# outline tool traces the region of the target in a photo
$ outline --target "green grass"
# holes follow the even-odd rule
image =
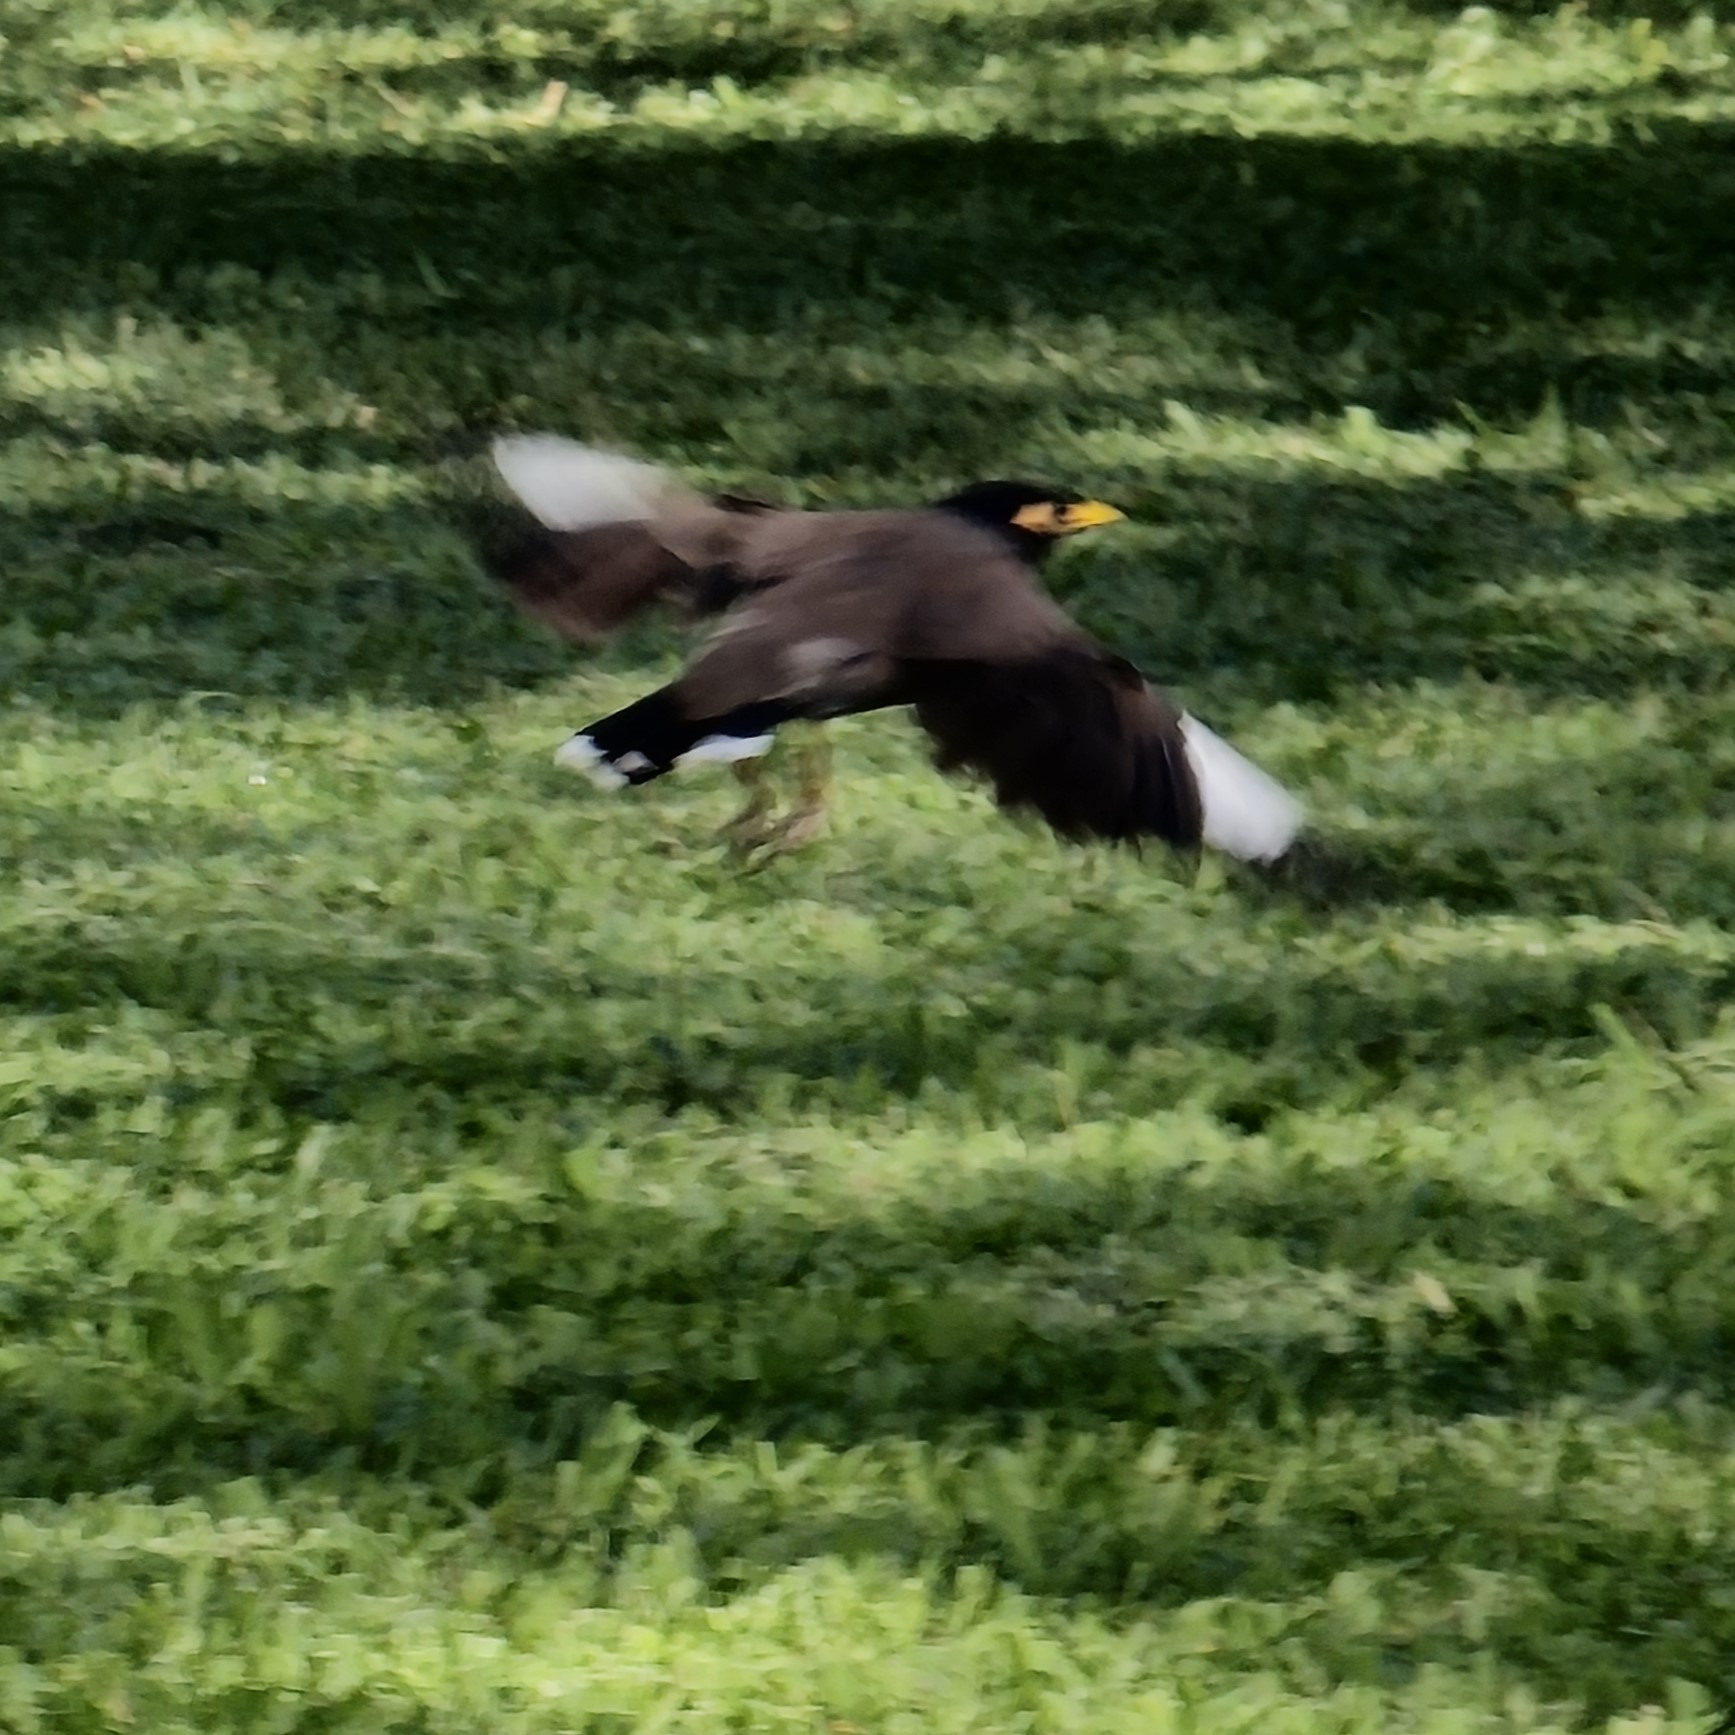
[[[705,1732],[1205,1735],[1576,1730],[1696,1735],[1735,1697],[1735,639],[1734,33],[1706,9],[1192,0],[765,0],[754,6],[474,0],[13,0],[0,26],[0,1053],[0,1725],[9,1731]],[[608,799],[548,765],[562,735],[661,677],[679,648],[661,628],[574,658],[493,596],[442,515],[466,438],[502,421],[624,443],[704,478],[816,504],[919,499],[985,473],[1037,473],[1108,495],[1135,515],[1055,563],[1055,590],[1308,798],[1319,864],[1275,882],[1066,851],[935,776],[900,718],[842,724],[833,835],[764,876],[737,877],[710,840],[736,799],[723,775]]]

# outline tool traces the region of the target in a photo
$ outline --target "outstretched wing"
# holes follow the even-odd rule
[[[603,639],[660,602],[686,601],[694,595],[697,576],[637,523],[607,524],[580,531],[554,531],[515,514],[510,522],[472,522],[471,539],[482,565],[525,613],[570,641],[585,643]]]
[[[1299,830],[1303,811],[1294,797],[1227,743],[1152,687],[1131,664],[1087,642],[1072,642],[1021,661],[926,665],[917,690],[916,717],[933,740],[940,769],[973,771],[989,782],[1002,809],[1034,811],[1063,838],[1129,842],[1153,835],[1187,852],[1204,843],[1246,861],[1271,861],[1285,852]]]
[[[770,504],[739,495],[699,496],[656,467],[547,435],[501,437],[492,447],[496,469],[527,511],[480,511],[471,515],[471,536],[483,565],[525,612],[568,639],[584,643],[604,638],[660,602],[705,614],[727,605],[737,591],[727,565],[735,525],[742,516],[776,511]]]
[[[940,770],[972,772],[988,781],[998,806],[1011,811],[1033,811],[1064,839],[1130,842],[1154,836],[1184,850],[1198,847],[1203,830],[1201,789],[1187,750],[1180,711],[1146,684],[1134,668],[1086,643],[1071,641],[1010,661],[925,662],[917,672],[916,718],[934,742]]]

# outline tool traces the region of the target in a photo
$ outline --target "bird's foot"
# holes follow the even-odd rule
[[[719,830],[717,836],[732,853],[746,854],[760,847],[776,835],[782,823],[770,803],[751,803]]]
[[[756,872],[808,845],[825,830],[826,814],[824,807],[801,805],[770,825],[754,843],[740,851],[745,871]]]
[[[736,781],[747,791],[747,800],[738,814],[721,828],[718,835],[730,851],[738,855],[746,854],[762,845],[774,832],[778,824],[775,793],[760,759],[750,758],[734,764],[732,768]]]

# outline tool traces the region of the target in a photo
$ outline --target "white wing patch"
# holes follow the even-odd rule
[[[1294,840],[1304,817],[1300,803],[1283,787],[1190,715],[1182,716],[1181,727],[1201,799],[1204,842],[1244,861],[1265,862],[1279,858]]]
[[[508,487],[540,522],[554,530],[575,531],[610,523],[645,520],[656,515],[671,491],[671,477],[655,466],[615,453],[589,448],[556,436],[539,434],[497,437],[492,446],[493,462]]]

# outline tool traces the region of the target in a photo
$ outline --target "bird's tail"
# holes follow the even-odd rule
[[[650,781],[676,768],[698,763],[730,763],[763,755],[772,747],[775,728],[793,715],[789,706],[773,701],[748,705],[718,717],[695,719],[684,714],[672,689],[660,689],[574,734],[555,751],[555,763],[584,772],[604,787],[617,788]]]

